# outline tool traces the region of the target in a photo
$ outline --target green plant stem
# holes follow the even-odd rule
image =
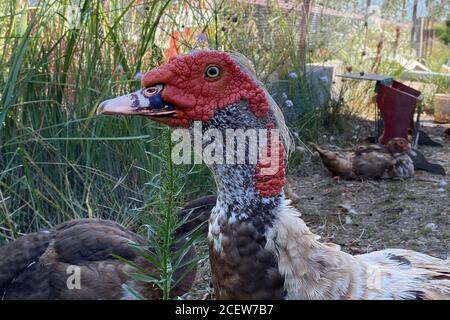
[[[170,251],[171,244],[171,240],[173,224],[172,222],[173,218],[174,190],[174,174],[172,158],[172,145],[171,134],[170,129],[167,129],[167,141],[168,149],[167,170],[168,168],[167,177],[167,202],[164,219],[165,226],[164,230],[165,230],[163,245],[163,291],[163,299],[165,300],[169,299],[169,297],[171,286],[171,274],[172,268],[170,267],[171,263],[170,259],[171,249]]]

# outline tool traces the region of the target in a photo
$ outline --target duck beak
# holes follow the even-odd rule
[[[161,95],[163,89],[163,85],[155,85],[155,86],[144,88],[135,92],[122,96],[104,101],[98,106],[96,113],[98,115],[130,115],[153,116],[155,117],[160,116],[168,116],[176,114],[176,110],[174,106],[164,101]]]

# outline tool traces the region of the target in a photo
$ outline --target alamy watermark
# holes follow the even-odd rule
[[[79,266],[73,265],[69,265],[66,270],[66,274],[69,275],[66,281],[66,285],[69,290],[80,290],[81,288],[81,269]]]
[[[278,129],[227,129],[223,131],[215,128],[203,130],[202,121],[194,121],[193,130],[185,129],[177,129],[173,131],[171,139],[174,144],[172,151],[172,161],[176,164],[200,164],[203,162],[208,165],[219,164],[260,164],[260,175],[273,175],[278,172],[280,165],[280,133]]]

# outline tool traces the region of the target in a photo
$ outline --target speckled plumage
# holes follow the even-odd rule
[[[301,219],[297,210],[289,206],[282,192],[275,197],[261,197],[254,183],[255,165],[217,165],[211,167],[218,189],[218,200],[209,220],[209,246],[214,288],[218,299],[423,299],[450,296],[450,262],[405,250],[388,250],[365,255],[353,256],[341,251],[338,245],[321,243],[318,236],[312,233]],[[236,127],[236,123],[247,128],[253,123],[256,128],[263,127],[246,106],[244,102],[220,111],[204,125],[225,131],[230,122],[232,127]],[[419,256],[428,257],[428,264],[435,264],[436,270],[431,272],[410,261],[415,260]],[[359,150],[362,154],[371,150]],[[442,289],[436,289],[437,282]]]
[[[287,299],[361,299],[365,300],[380,299],[450,299],[450,259],[442,260],[409,250],[389,249],[353,256],[342,251],[338,245],[320,242],[319,237],[311,232],[300,218],[297,210],[285,203],[278,208],[277,218],[272,229],[267,234],[268,241],[265,248],[277,254],[281,273],[284,277]]]

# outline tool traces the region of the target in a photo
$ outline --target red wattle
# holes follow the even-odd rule
[[[277,139],[272,139],[269,132],[267,145],[263,151],[256,166],[255,183],[256,188],[262,197],[271,197],[280,193],[286,182],[285,179],[285,152],[283,144]],[[272,171],[277,170],[272,174],[264,174],[262,170],[269,167],[274,164],[274,159],[271,158],[278,156],[277,168],[272,169]]]

